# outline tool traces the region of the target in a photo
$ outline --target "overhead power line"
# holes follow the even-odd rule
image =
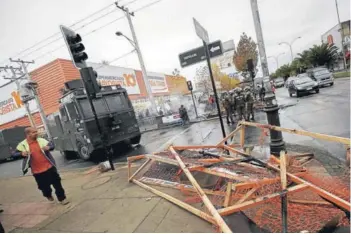
[[[87,36],[96,32],[110,25],[115,22],[124,18],[125,18],[125,16],[121,16],[121,17],[115,19],[107,23],[102,25],[87,33],[81,36],[83,37]],[[44,54],[38,56],[33,59],[36,60],[40,58],[44,57],[51,53],[56,51],[66,46],[65,45],[64,43],[56,48]],[[159,2],[163,1],[162,0],[158,0],[151,3],[145,5],[134,10],[134,12],[137,12],[152,6]],[[137,1],[139,0],[134,0],[128,3],[130,4],[133,2]],[[60,37],[59,39],[61,39]]]
[[[135,49],[133,49],[133,50],[118,57],[112,60],[108,61],[109,64],[113,63],[131,54],[135,52]],[[101,68],[105,66],[103,63],[102,65],[94,69],[96,69],[96,70]]]
[[[28,48],[23,50],[12,57],[17,57],[25,52],[26,52],[36,47],[50,39],[57,37],[59,37],[52,41],[22,56],[21,57],[23,58],[33,53],[38,51],[47,46],[61,39],[61,32],[56,32],[56,33],[36,43]],[[112,3],[89,15],[79,20],[73,24],[68,27],[71,27],[76,26],[76,25],[105,10],[111,7],[115,3]],[[84,27],[105,17],[115,11],[117,9],[113,9],[113,10],[91,21],[76,29],[74,30],[78,30]],[[129,2],[124,5],[129,5],[139,0],[133,0]],[[0,63],[4,63],[7,62],[7,59],[3,61]]]

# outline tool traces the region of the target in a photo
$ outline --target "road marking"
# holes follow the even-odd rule
[[[178,138],[179,136],[183,134],[187,131],[193,126],[195,125],[196,124],[192,125],[187,128],[181,132],[174,136],[162,145],[155,151],[158,152],[162,151],[167,148],[172,144],[174,140]]]

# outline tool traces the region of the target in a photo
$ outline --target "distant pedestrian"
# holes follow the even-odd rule
[[[260,100],[263,102],[264,101],[265,93],[265,89],[263,85],[262,85],[259,91]]]
[[[187,123],[188,121],[189,123],[189,119],[187,111],[183,105],[181,105],[181,107],[179,109],[180,118],[182,119],[183,125]]]
[[[50,152],[54,149],[54,145],[46,140],[42,138],[38,137],[38,133],[37,129],[32,127],[25,128],[25,133],[26,139],[19,143],[16,149],[15,156],[20,156],[24,157],[22,167],[23,174],[27,173],[29,168],[31,168],[31,171],[35,179],[39,189],[46,198],[50,201],[54,201],[52,194],[51,184],[54,187],[57,199],[63,206],[69,203],[66,198],[64,189],[63,189],[60,176],[57,170],[55,161]]]
[[[150,113],[149,109],[146,109],[145,115],[146,117],[150,117]]]

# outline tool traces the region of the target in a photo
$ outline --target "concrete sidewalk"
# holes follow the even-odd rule
[[[66,206],[46,201],[37,188],[33,176],[28,176],[0,180],[1,193],[0,202],[4,211],[0,216],[1,221],[6,232],[214,232],[215,230],[210,224],[132,183],[128,183],[126,166],[120,166],[113,172],[104,173],[96,172],[88,173],[80,171],[66,172],[61,172],[62,182],[71,203]]]

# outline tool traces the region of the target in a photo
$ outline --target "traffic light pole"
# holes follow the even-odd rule
[[[260,21],[258,5],[256,0],[251,0],[251,7],[257,39],[260,57],[261,64],[263,75],[263,77],[269,77],[269,73],[268,68],[264,42],[262,30]],[[279,108],[277,101],[273,92],[270,84],[266,84],[266,94],[264,99],[265,103],[264,111],[266,112],[267,116],[268,123],[271,125],[280,126],[280,121],[278,112]],[[270,150],[272,154],[278,157],[280,156],[280,151],[285,151],[285,145],[281,131],[270,130]]]
[[[111,147],[108,146],[107,141],[107,137],[108,137],[104,131],[103,131],[98,118],[95,107],[93,103],[93,98],[95,98],[88,87],[87,81],[95,78],[96,80],[96,77],[92,77],[89,73],[83,72],[85,71],[81,69],[88,69],[86,68],[82,68],[79,70],[82,78],[84,88],[85,88],[87,94],[87,98],[89,102],[96,124],[98,132],[101,137],[102,141],[102,145],[111,168],[111,170],[115,170],[114,163],[113,165],[112,156]],[[89,77],[86,76],[90,75],[89,76]]]
[[[193,92],[191,89],[191,94],[193,103],[196,116],[196,118],[199,118],[196,105],[195,103],[194,94],[193,96]]]
[[[40,102],[37,90],[37,87],[35,87],[31,86],[34,96],[39,112],[44,128],[49,139],[50,140],[52,140],[52,138],[48,125],[45,113]],[[12,60],[10,57],[10,61],[20,63],[24,72],[29,82],[31,79],[26,66],[25,64],[28,63],[34,63],[34,61],[28,62],[29,61],[17,60]]]
[[[209,71],[209,73],[211,81],[217,107],[218,114],[221,127],[223,138],[227,137],[226,136],[226,135],[223,122],[222,116],[221,114],[219,102],[217,92],[213,75],[211,66],[210,57],[210,56],[207,43],[204,41],[203,40],[203,45],[205,50],[207,63]]]

